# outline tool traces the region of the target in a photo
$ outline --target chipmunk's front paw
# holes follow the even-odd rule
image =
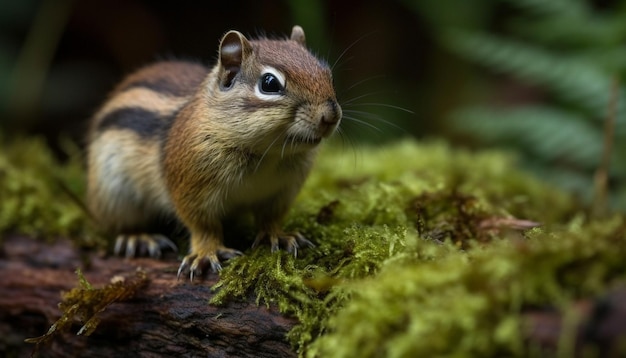
[[[289,233],[281,232],[271,232],[261,231],[257,235],[252,247],[256,247],[264,240],[269,239],[271,247],[271,251],[275,252],[279,250],[281,246],[288,252],[293,254],[295,258],[299,248],[304,247],[312,248],[316,246],[301,234],[297,232]]]
[[[170,249],[176,252],[178,247],[169,239],[163,235],[157,234],[120,234],[116,239],[114,250],[115,255],[122,255],[122,251],[127,258],[138,256],[144,256],[148,255],[154,258],[159,258],[161,255],[162,249]]]
[[[222,268],[220,261],[220,259],[227,260],[244,254],[237,250],[225,247],[226,246],[221,246],[215,249],[196,250],[188,255],[184,257],[178,270],[177,278],[180,279],[181,273],[189,271],[190,281],[193,281],[194,276],[202,275],[202,267],[208,262],[213,272],[219,272]]]

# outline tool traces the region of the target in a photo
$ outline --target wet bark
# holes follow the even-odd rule
[[[76,336],[81,325],[78,321],[70,332],[64,332],[38,348],[37,357],[94,356],[190,357],[194,356],[217,357],[287,357],[296,355],[286,339],[286,333],[297,323],[294,319],[283,317],[274,307],[257,306],[253,298],[246,302],[235,302],[219,307],[208,303],[213,294],[210,287],[217,281],[217,275],[213,274],[194,282],[176,279],[177,261],[174,257],[165,260],[143,259],[129,260],[90,252],[82,253],[66,240],[60,240],[53,244],[46,244],[26,237],[12,236],[6,238],[0,250],[0,351],[11,356],[31,356],[35,344],[24,343],[24,339],[43,335],[61,315],[58,304],[61,300],[61,292],[70,290],[78,285],[75,270],[80,267],[88,281],[95,286],[106,285],[115,275],[130,276],[140,267],[147,273],[148,285],[129,301],[113,303],[100,315],[101,322],[91,336]]]

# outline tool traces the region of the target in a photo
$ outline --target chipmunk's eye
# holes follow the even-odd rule
[[[266,101],[280,101],[285,96],[286,82],[285,75],[277,69],[266,65],[262,70],[255,89],[255,95],[260,99]]]
[[[259,86],[260,92],[264,94],[281,94],[284,90],[283,86],[278,78],[274,74],[270,73],[266,73],[261,76]]]

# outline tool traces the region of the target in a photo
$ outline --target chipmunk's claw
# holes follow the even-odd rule
[[[177,279],[180,279],[181,274],[184,272],[189,271],[190,281],[193,281],[194,277],[202,275],[202,268],[207,260],[211,266],[211,271],[216,273],[222,270],[222,266],[219,259],[228,260],[238,256],[242,256],[244,254],[237,250],[227,248],[223,246],[213,251],[209,250],[205,253],[196,254],[192,253],[186,256],[180,264],[177,274]]]
[[[270,242],[271,252],[275,252],[279,250],[281,246],[289,253],[297,257],[299,247],[314,248],[315,246],[312,242],[308,240],[301,234],[297,232],[291,233],[282,233],[284,232],[274,233],[261,232],[257,235],[252,247],[255,248],[265,239],[269,239]]]
[[[177,252],[177,247],[170,239],[163,235],[159,234],[132,234],[128,235],[118,235],[115,242],[114,251],[114,255],[122,255],[123,251],[125,257],[129,258],[137,256],[149,256],[153,258],[159,258],[162,254],[162,249],[170,249],[175,252]]]

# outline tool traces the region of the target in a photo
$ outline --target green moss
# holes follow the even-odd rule
[[[277,304],[282,311],[296,316],[301,323],[288,336],[301,354],[311,357],[374,356],[475,355],[518,354],[524,350],[521,311],[525,306],[551,304],[561,306],[578,297],[599,292],[613,280],[625,275],[619,259],[624,252],[623,235],[623,218],[617,217],[603,222],[587,223],[571,197],[515,169],[514,157],[496,152],[471,153],[452,149],[442,143],[417,144],[411,141],[404,141],[381,148],[359,148],[352,152],[326,148],[288,219],[288,227],[300,230],[319,245],[295,260],[284,253],[271,254],[263,248],[233,261],[222,273],[213,304],[254,293],[260,303]],[[539,222],[544,225],[523,235],[520,229],[535,226],[517,218]]]
[[[496,240],[485,246],[476,246],[465,252],[449,250],[430,261],[420,260],[386,261],[378,275],[351,283],[337,288],[349,292],[350,300],[345,302],[328,321],[329,333],[316,340],[308,351],[308,356],[339,357],[354,357],[354,347],[359,347],[359,356],[381,356],[396,357],[419,356],[507,356],[525,354],[522,336],[523,321],[521,314],[525,307],[552,305],[564,309],[576,298],[600,292],[616,280],[626,279],[623,258],[626,254],[626,244],[624,237],[626,222],[621,216],[579,228],[565,229],[550,233],[540,229],[531,230],[526,239]],[[415,251],[420,244],[408,246],[407,251]]]
[[[212,304],[219,304],[253,295],[259,304],[276,304],[283,313],[297,317],[299,322],[288,337],[300,354],[309,357],[382,356],[475,356],[526,355],[533,350],[524,344],[524,308],[549,305],[566,311],[575,299],[601,293],[626,275],[623,259],[626,255],[626,218],[619,216],[590,221],[570,196],[515,169],[515,157],[499,152],[468,153],[438,142],[420,144],[407,140],[384,146],[349,149],[328,146],[323,149],[316,166],[286,220],[287,229],[298,230],[318,245],[315,249],[300,250],[297,260],[285,252],[270,253],[267,247],[247,251],[245,256],[231,260],[222,272]],[[0,232],[10,230],[51,236],[81,233],[87,220],[80,207],[57,187],[59,179],[79,193],[83,185],[80,165],[55,163],[39,141],[19,141],[0,154],[0,185],[5,203],[0,207]],[[563,354],[571,351],[571,337],[563,336],[559,348]]]
[[[50,238],[60,236],[68,236],[78,239],[83,246],[93,246],[94,235],[89,235],[90,229],[87,215],[81,204],[84,187],[84,170],[80,162],[80,156],[75,148],[68,144],[67,147],[72,159],[63,164],[56,160],[41,138],[21,138],[10,141],[4,140],[0,135],[0,144],[3,148],[0,152],[0,197],[2,201],[0,207],[0,234],[15,232],[40,237]]]

